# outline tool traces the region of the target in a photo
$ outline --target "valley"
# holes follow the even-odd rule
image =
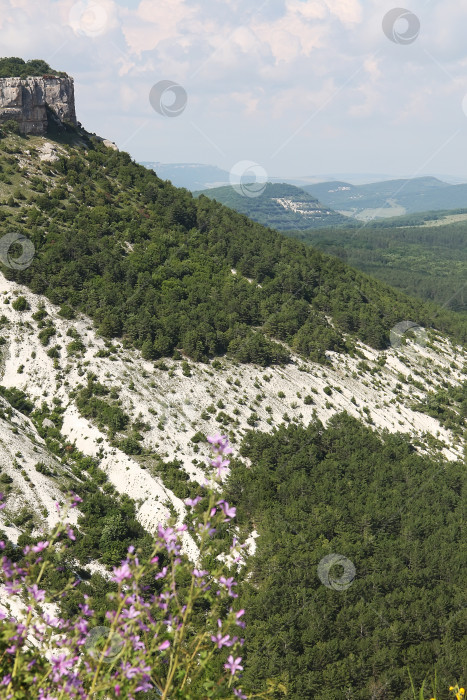
[[[413,203],[440,195],[453,187],[434,178],[362,186],[328,183],[309,192],[288,183],[267,183],[258,197],[240,185],[193,193],[173,186],[150,160],[145,167],[109,139],[90,133],[75,119],[73,80],[42,61],[0,59],[0,77],[9,82],[0,96],[0,547],[3,551],[0,585],[0,698],[103,698],[205,700],[217,698],[427,700],[423,687],[431,679],[437,700],[453,697],[465,676],[465,539],[467,360],[465,213],[449,207],[419,214],[394,193],[398,186]],[[339,209],[351,196],[372,212],[390,199],[405,216],[362,224]],[[195,172],[196,183],[223,176],[221,168]],[[44,103],[43,85],[55,86]]]

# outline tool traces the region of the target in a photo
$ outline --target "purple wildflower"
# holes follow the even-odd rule
[[[221,649],[223,645],[224,646],[230,646],[232,645],[232,641],[230,641],[230,635],[224,635],[223,636],[221,632],[219,632],[215,635],[211,635],[211,640],[216,643],[218,649]]]
[[[225,668],[230,671],[233,676],[237,671],[238,670],[243,670],[243,666],[241,666],[242,657],[237,657],[236,659],[231,655],[230,654],[227,661],[228,662],[224,664],[224,668]]]
[[[232,577],[227,578],[223,576],[222,575],[219,579],[219,583],[225,586],[228,590],[229,595],[235,598],[239,596],[232,591],[232,587],[237,585],[237,584]]]
[[[221,455],[218,455],[210,462],[211,466],[216,468],[218,473],[218,477],[222,477],[222,475],[228,471],[228,467],[230,463],[229,459],[224,460]]]
[[[48,548],[50,542],[46,541],[42,541],[40,542],[39,542],[31,548],[33,552],[38,553]]]
[[[245,626],[245,622],[239,619],[244,615],[245,611],[246,610],[242,609],[236,613],[236,620],[237,620],[236,624],[242,628],[246,627]]]
[[[158,580],[165,577],[167,573],[168,569],[168,567],[166,566],[155,576],[155,580]]]
[[[29,592],[35,600],[39,602],[45,600],[45,591],[41,589],[40,590],[35,582],[32,587],[28,587]]]
[[[137,618],[140,614],[140,612],[135,609],[133,605],[132,604],[128,610],[123,610],[120,617],[128,619],[133,619]]]
[[[75,660],[66,656],[68,655],[64,653],[56,657],[51,657],[52,671],[52,675],[54,682],[57,682],[62,676],[66,675],[73,666],[75,662]]]
[[[207,438],[208,442],[211,444],[214,451],[220,454],[228,454],[232,453],[232,449],[229,446],[228,437],[219,434]]]
[[[236,515],[236,508],[234,507],[230,507],[228,503],[229,502],[224,501],[221,503],[221,507],[223,511],[225,516],[229,519],[235,517]]]
[[[118,568],[114,567],[112,580],[118,583],[122,583],[124,579],[128,579],[132,577],[131,571],[127,562],[123,562],[121,567]]]
[[[72,492],[72,495],[71,493],[72,498],[71,507],[74,508],[78,503],[82,502],[83,499],[81,498],[76,494]]]
[[[201,497],[199,496],[198,496],[193,499],[189,498],[185,499],[184,504],[190,507],[194,507],[201,501]]]
[[[201,578],[209,573],[207,570],[202,570],[194,569],[191,574],[197,578]]]
[[[158,530],[158,534],[160,539],[164,541],[166,548],[168,552],[172,552],[178,553],[179,547],[177,544],[177,535],[172,527],[163,528],[159,523]]]

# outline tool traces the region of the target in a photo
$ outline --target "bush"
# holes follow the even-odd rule
[[[36,543],[23,534],[17,541],[24,549],[20,572],[6,556],[2,558],[1,580],[12,588],[11,600],[15,599],[15,615],[20,621],[7,616],[2,622],[0,637],[0,674],[6,694],[13,699],[36,697],[38,685],[43,691],[40,696],[91,699],[96,697],[129,698],[137,696],[186,699],[246,697],[238,686],[238,672],[243,669],[240,653],[244,610],[234,610],[236,582],[224,563],[215,558],[217,550],[213,545],[213,532],[226,526],[235,515],[235,509],[219,499],[218,489],[211,487],[205,490],[206,503],[202,513],[198,507],[199,498],[187,501],[186,505],[193,510],[192,534],[199,532],[200,561],[211,562],[211,571],[196,568],[181,553],[181,537],[187,526],[176,527],[173,521],[158,526],[157,534],[143,553],[130,546],[122,564],[113,568],[104,611],[92,611],[90,599],[71,607],[69,615],[59,626],[64,631],[58,647],[56,626],[44,609],[44,603],[61,599],[70,602],[74,595],[74,584],[62,578],[54,563],[62,569],[65,550],[77,538],[66,520],[69,507],[76,505],[76,497],[69,503],[60,522],[44,541]],[[98,540],[105,551],[104,561],[112,561],[115,545],[128,534],[124,513],[114,513],[104,519]],[[224,461],[227,442],[221,437],[213,446],[215,455]],[[102,494],[83,502],[82,510],[98,510]],[[240,546],[235,539],[229,553],[235,557],[240,556]],[[214,468],[213,481],[220,485],[221,474]],[[17,518],[28,522],[31,516],[25,511]],[[214,530],[204,526],[208,518]],[[15,586],[18,575],[22,585]]]
[[[68,304],[63,304],[58,312],[60,316],[66,319],[70,320],[75,318],[76,316],[75,312],[72,307]]]
[[[38,336],[40,341],[43,346],[47,346],[51,338],[56,334],[56,330],[54,326],[47,326],[40,330]]]
[[[2,124],[2,129],[5,131],[16,134],[19,134],[19,124],[16,120],[12,119],[11,119],[4,121]]]
[[[17,311],[21,312],[29,309],[30,307],[25,297],[21,296],[19,296],[12,304],[12,308]]]
[[[128,455],[137,455],[142,454],[143,450],[140,443],[137,438],[133,436],[128,436],[130,437],[125,438],[119,442],[119,448]]]

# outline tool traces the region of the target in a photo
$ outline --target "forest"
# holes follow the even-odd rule
[[[33,147],[30,139],[6,133],[0,144],[0,218],[4,229],[25,234],[34,244],[36,255],[27,270],[3,269],[6,277],[28,285],[33,292],[45,295],[55,304],[84,312],[92,318],[103,337],[120,337],[139,348],[148,360],[172,355],[177,348],[199,362],[226,353],[241,362],[253,362],[263,365],[288,362],[290,352],[276,341],[284,341],[295,351],[318,361],[326,361],[326,351],[352,352],[356,339],[382,350],[389,345],[390,329],[405,319],[449,333],[463,343],[467,335],[467,326],[458,315],[408,297],[301,242],[287,238],[203,196],[196,200],[187,192],[159,179],[155,173],[134,163],[128,154],[112,151],[94,138],[81,133],[80,138],[87,139],[88,151],[72,145],[77,138],[70,126],[66,135],[57,135],[57,142],[68,151],[54,163],[41,163],[25,184],[17,163],[24,149]]]
[[[254,526],[259,534],[256,556],[250,559],[240,602],[248,612],[246,633],[247,685],[258,691],[271,676],[287,684],[290,700],[326,700],[382,698],[393,700],[411,699],[407,668],[420,686],[436,669],[441,686],[448,687],[450,677],[466,678],[465,636],[467,632],[464,568],[466,472],[464,463],[439,463],[416,453],[407,436],[389,433],[380,438],[372,430],[344,413],[333,417],[325,429],[317,420],[307,427],[282,425],[271,435],[252,430],[244,439],[240,454],[252,462],[237,462],[228,485],[228,500],[236,503],[239,520],[247,530]],[[319,562],[335,552],[346,565],[336,563],[328,572],[334,585],[323,585]]]
[[[264,183],[264,191],[261,184],[258,193],[253,196],[243,196],[242,189],[248,193],[249,182],[235,187],[227,186],[208,189],[201,192],[195,192],[194,196],[203,195],[215,200],[261,224],[281,231],[289,229],[301,230],[314,229],[330,226],[347,226],[358,225],[354,220],[334,211],[304,190],[298,187],[284,183]],[[286,208],[277,200],[286,200],[296,205],[298,211],[294,211],[290,206]]]
[[[403,217],[402,221],[395,219],[391,221],[363,224],[357,229],[331,229],[286,232],[291,236],[308,243],[324,252],[338,257],[352,266],[412,296],[437,303],[444,308],[452,310],[467,316],[467,290],[465,286],[467,266],[467,222],[455,222],[430,227],[410,225],[411,217]],[[431,220],[433,215],[414,215],[412,215],[413,224]]]
[[[246,611],[243,688],[249,694],[277,687],[265,696],[271,699],[287,698],[324,700],[357,699],[412,700],[408,671],[418,687],[436,672],[440,688],[448,688],[453,679],[466,678],[465,638],[467,633],[465,598],[465,464],[419,455],[406,434],[377,433],[345,413],[335,414],[326,427],[316,419],[307,426],[282,423],[269,434],[254,429],[247,432],[234,459],[223,497],[236,507],[240,538],[255,529],[259,534],[256,551],[238,573],[238,607]],[[2,389],[2,394],[11,406],[31,417],[51,452],[68,462],[64,494],[71,489],[83,499],[77,530],[65,553],[47,555],[54,566],[48,570],[43,586],[58,591],[72,575],[80,581],[60,599],[60,612],[71,618],[87,600],[104,625],[108,593],[117,589],[99,574],[86,572],[84,566],[92,560],[115,567],[125,555],[129,543],[138,547],[141,556],[151,551],[152,540],[135,519],[135,504],[124,494],[118,494],[96,461],[69,447],[60,430],[64,410],[59,399],[35,408],[22,391]],[[213,569],[216,554],[230,541],[229,527],[224,526],[211,536],[212,553],[198,564],[204,569]],[[26,530],[17,542],[20,547],[36,544],[40,537],[32,537],[32,517],[25,509],[14,518]],[[4,553],[15,561],[22,561],[21,551],[0,534],[7,543]],[[463,405],[465,393],[461,390],[449,401],[451,409]],[[196,610],[194,631],[203,628],[203,607]],[[186,577],[178,580],[179,590],[186,592]],[[160,586],[148,578],[148,592]],[[36,470],[46,474],[47,466],[38,462]],[[161,462],[162,474],[175,467]],[[52,427],[43,427],[44,417],[50,418]],[[158,694],[150,693],[140,696],[154,700]],[[6,494],[12,485],[2,482]],[[331,567],[322,566],[331,557]]]

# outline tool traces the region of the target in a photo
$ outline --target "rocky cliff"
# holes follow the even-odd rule
[[[14,78],[0,78],[0,123],[12,119],[18,122],[21,133],[43,135],[47,133],[50,121],[68,122],[76,125],[76,120],[73,78],[65,77],[44,76],[42,77]]]

